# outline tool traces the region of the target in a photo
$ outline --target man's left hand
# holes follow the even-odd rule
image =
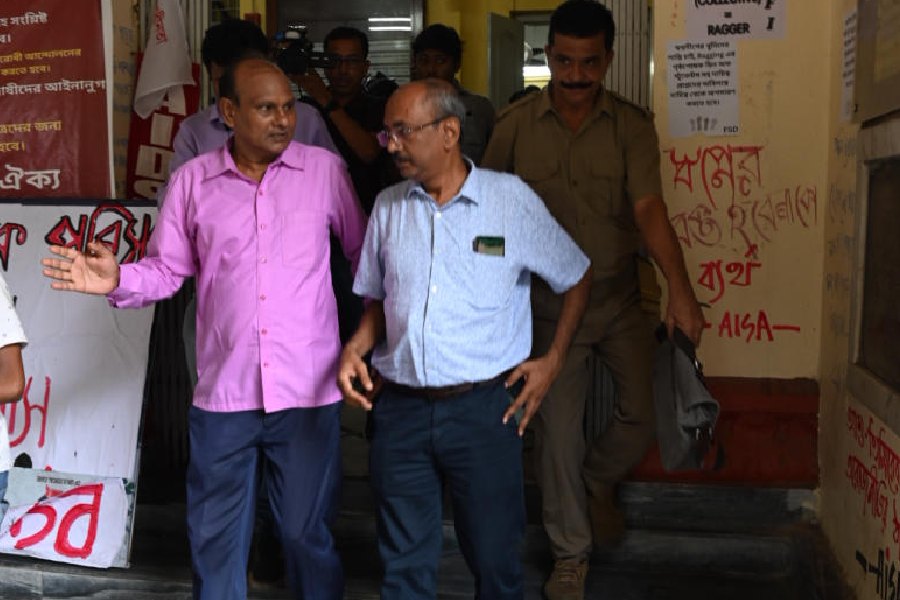
[[[682,293],[674,293],[671,289],[667,308],[666,323],[670,339],[676,326],[692,341],[695,346],[699,346],[704,326],[705,320],[698,302],[692,292]]]
[[[510,405],[503,417],[502,421],[505,425],[518,409],[524,406],[524,413],[518,427],[518,435],[523,435],[531,419],[537,411],[548,391],[550,386],[558,374],[562,366],[562,360],[551,352],[541,357],[523,362],[510,374],[505,383],[507,388],[515,384],[520,378],[524,378],[525,383],[520,393]]]

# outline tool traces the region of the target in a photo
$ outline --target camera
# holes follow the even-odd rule
[[[307,26],[300,24],[291,24],[281,38],[282,49],[278,51],[275,57],[276,64],[289,76],[305,74],[309,68],[328,68],[330,61],[329,56],[322,52],[313,52],[313,44],[307,37]]]

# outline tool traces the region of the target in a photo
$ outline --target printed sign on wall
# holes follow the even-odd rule
[[[4,0],[0,5],[0,198],[109,197],[110,193],[106,82],[100,0]]]
[[[729,0],[688,0],[686,10],[686,31],[691,38],[746,39],[784,38],[785,29],[785,12],[787,0],[755,0],[748,2]]]

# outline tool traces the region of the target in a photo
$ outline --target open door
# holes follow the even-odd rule
[[[514,19],[491,13],[489,17],[488,36],[489,40],[488,49],[488,71],[490,99],[497,110],[507,105],[510,95],[523,88],[524,38],[524,24]]]

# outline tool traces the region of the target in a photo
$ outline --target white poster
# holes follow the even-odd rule
[[[712,38],[725,40],[748,39],[784,38],[785,29],[785,13],[787,0],[688,0],[685,13],[687,35],[692,38]]]
[[[15,468],[10,471],[10,491],[6,498],[11,506],[0,523],[0,552],[21,554],[38,558],[94,567],[127,566],[129,507],[135,498],[127,496],[122,478],[104,478]]]
[[[119,310],[111,308],[104,297],[54,291],[41,273],[40,259],[49,256],[48,243],[83,248],[88,240],[99,240],[112,248],[121,262],[131,262],[145,255],[156,207],[128,207],[111,200],[94,206],[46,206],[0,203],[0,264],[29,341],[23,353],[26,387],[21,401],[0,406],[7,422],[13,465],[41,473],[47,471],[77,474],[80,482],[95,482],[105,478],[135,480],[138,436],[153,309]],[[8,499],[21,498],[15,479],[11,478]],[[39,498],[28,498],[30,504]]]
[[[667,56],[667,78],[669,101],[669,131],[671,136],[676,138],[699,134],[710,136],[739,135],[739,116],[737,62],[734,43],[729,41],[688,41],[669,41]]]

